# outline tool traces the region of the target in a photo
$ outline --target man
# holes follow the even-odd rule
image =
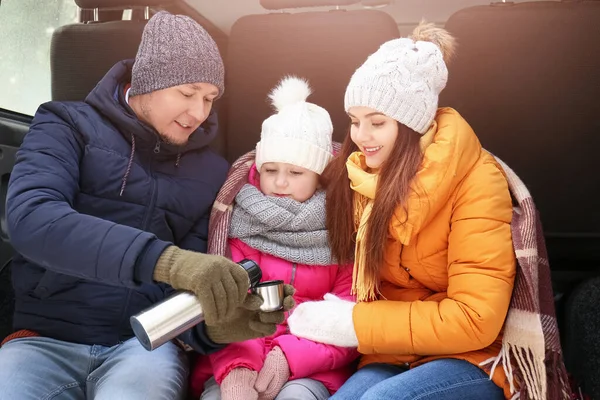
[[[150,353],[144,350],[132,333],[128,318],[164,298],[178,288],[196,293],[204,310],[206,322],[182,334],[180,340],[202,354],[214,352],[227,343],[271,335],[284,313],[259,313],[260,299],[248,294],[248,276],[239,266],[226,258],[201,254],[206,251],[208,220],[213,201],[227,174],[227,163],[206,146],[216,134],[217,120],[211,107],[224,91],[223,63],[214,40],[191,18],[159,12],[147,23],[135,61],[124,61],[115,65],[83,102],[68,103],[50,102],[40,107],[18,153],[10,183],[7,203],[9,236],[17,253],[12,268],[16,300],[13,335],[8,336],[0,350],[0,399],[175,399],[184,396],[188,370],[184,351],[172,341]]]

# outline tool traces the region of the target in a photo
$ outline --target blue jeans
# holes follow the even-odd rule
[[[274,400],[327,400],[329,397],[329,391],[321,382],[307,378],[293,380],[286,382]],[[213,376],[204,384],[204,391],[199,400],[221,400],[220,386],[216,382]]]
[[[101,399],[112,400],[163,399],[168,400],[184,398],[187,386],[188,367],[185,353],[173,343],[168,343],[151,352],[146,351],[135,338],[113,347],[81,345],[41,337],[13,339],[0,348],[0,400],[42,400],[57,399],[64,400]]]
[[[383,400],[387,399],[402,400],[493,400],[504,400],[503,390],[493,383],[487,374],[476,366],[462,360],[452,359],[441,359],[426,363],[410,370],[402,367],[384,364],[369,364],[358,371],[329,399],[336,400]]]

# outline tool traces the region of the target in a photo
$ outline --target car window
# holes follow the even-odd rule
[[[53,31],[60,26],[76,22],[78,18],[78,8],[73,0],[44,0],[42,7],[40,0],[1,0],[0,5],[0,108],[25,114],[33,115],[40,104],[51,99],[50,53],[50,45]]]

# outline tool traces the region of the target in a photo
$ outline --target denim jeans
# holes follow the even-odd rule
[[[70,400],[97,399],[107,400],[180,399],[184,398],[187,387],[188,366],[185,353],[173,343],[168,343],[151,352],[144,349],[135,338],[113,347],[83,345],[65,342],[43,337],[13,339],[0,348],[0,400],[47,400],[51,399]]]
[[[331,399],[336,400],[383,400],[387,399],[402,400],[500,400],[504,399],[503,390],[493,383],[487,374],[476,366],[462,360],[452,359],[438,359],[409,370],[402,367],[384,364],[371,364],[360,369],[349,379]]]
[[[305,378],[289,381],[285,384],[275,400],[327,400],[329,397],[329,391],[321,382],[311,379]],[[213,376],[205,384],[203,393],[200,398],[200,400],[221,400],[220,388]]]

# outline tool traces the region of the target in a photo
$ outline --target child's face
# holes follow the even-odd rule
[[[319,184],[319,175],[312,171],[288,163],[272,162],[262,164],[260,171],[260,188],[263,193],[268,196],[283,197],[289,197],[299,202],[303,202],[311,198],[317,189]]]

